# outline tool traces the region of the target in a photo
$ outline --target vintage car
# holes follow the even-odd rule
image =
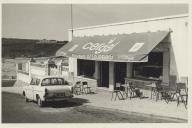
[[[52,101],[58,101],[67,100],[73,97],[73,86],[69,85],[69,84],[64,78],[60,77],[54,77],[49,76],[45,77],[33,77],[31,80],[30,84],[24,87],[23,88],[23,95],[25,98],[26,102],[30,101],[28,100],[36,101],[40,107],[43,107],[45,103],[45,102]]]

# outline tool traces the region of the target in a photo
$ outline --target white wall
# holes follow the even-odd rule
[[[31,79],[29,75],[23,73],[17,72],[17,80],[19,80],[26,83],[30,83],[30,81]]]
[[[74,58],[69,57],[69,73],[72,73],[74,75],[72,76],[77,76],[77,60],[78,59]]]
[[[75,58],[69,57],[69,72],[68,73],[69,79],[74,79],[71,77],[77,77],[77,59]],[[70,32],[69,30],[68,35],[68,40],[69,42],[72,41],[73,36],[74,36],[71,30]]]
[[[36,75],[46,75],[45,68],[41,67],[33,66],[32,65],[30,66],[31,70],[31,74]]]

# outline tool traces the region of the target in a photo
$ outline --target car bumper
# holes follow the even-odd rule
[[[44,101],[48,102],[49,101],[59,101],[68,100],[74,97],[73,96],[72,94],[71,96],[65,97],[48,97],[44,98]]]

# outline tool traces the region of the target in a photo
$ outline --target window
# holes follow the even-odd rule
[[[133,77],[139,78],[156,79],[160,79],[162,78],[163,64],[163,53],[161,52],[151,52],[148,57],[148,62],[136,63],[133,64]]]
[[[41,85],[43,86],[47,86],[60,85],[66,85],[67,84],[66,80],[65,82],[63,78],[45,78],[44,80],[43,78]]]
[[[69,66],[69,58],[65,58],[65,60],[64,58],[61,64],[63,66]]]
[[[49,64],[49,67],[52,68],[57,68],[57,65],[53,63],[54,64]]]
[[[78,74],[79,76],[82,75],[89,78],[94,78],[95,68],[95,61],[89,60],[84,60],[78,59],[77,64],[78,62]]]
[[[18,70],[22,70],[22,63],[18,63]]]
[[[50,83],[50,79],[43,79],[41,85],[43,86],[50,85],[51,81]]]

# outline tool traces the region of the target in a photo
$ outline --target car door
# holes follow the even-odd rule
[[[40,89],[40,79],[37,78],[35,81],[35,84],[33,86],[33,100],[36,100],[36,94],[38,94]]]

